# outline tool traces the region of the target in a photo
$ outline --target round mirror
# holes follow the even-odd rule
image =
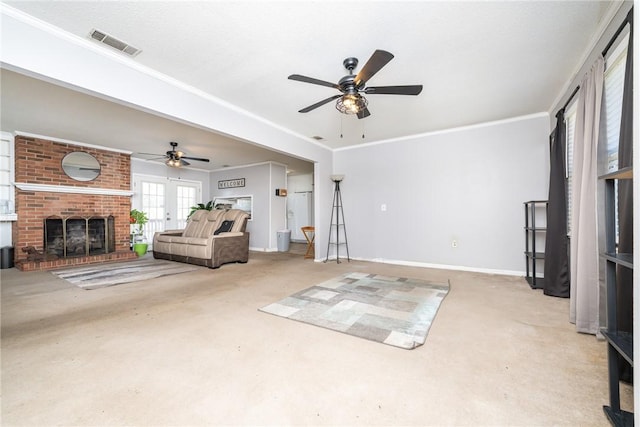
[[[85,152],[71,152],[64,157],[62,161],[62,167],[66,175],[75,180],[80,181],[91,181],[98,177],[100,173],[100,165],[96,158]]]

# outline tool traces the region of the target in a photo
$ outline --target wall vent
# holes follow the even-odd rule
[[[133,57],[139,54],[141,50],[132,46],[127,43],[116,38],[106,33],[96,29],[92,29],[89,35],[91,38],[109,46],[119,51],[127,54]]]

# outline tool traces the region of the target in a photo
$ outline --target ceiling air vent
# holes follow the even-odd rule
[[[93,29],[89,34],[91,38],[118,50],[131,56],[135,56],[142,51],[106,33],[99,30]]]

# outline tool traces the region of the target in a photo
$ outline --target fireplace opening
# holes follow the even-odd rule
[[[113,216],[103,217],[76,217],[64,218],[53,216],[45,219],[44,224],[44,244],[45,254],[49,254],[64,258],[78,256],[97,255],[115,252],[115,220]]]

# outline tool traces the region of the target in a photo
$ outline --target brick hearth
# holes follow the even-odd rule
[[[130,191],[130,155],[122,153],[22,136],[15,136],[15,151],[16,211],[19,217],[12,227],[16,267],[24,271],[54,268],[58,267],[135,258],[135,254],[129,250],[129,213],[131,206],[130,196],[126,194]],[[32,246],[42,253],[44,244],[44,219],[50,216],[70,217],[110,216],[115,216],[115,252],[99,255],[81,256],[39,261],[27,259],[27,254],[21,249]],[[101,174],[93,181],[76,181],[67,176],[62,169],[61,164],[64,155],[74,151],[88,152],[97,159],[101,167]]]

